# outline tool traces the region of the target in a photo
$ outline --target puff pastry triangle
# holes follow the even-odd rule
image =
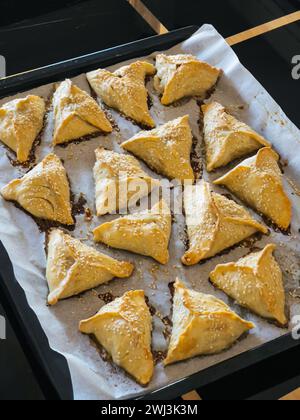
[[[34,95],[30,95],[25,98],[13,100],[3,105],[0,109],[0,140],[12,150],[16,153],[18,161],[22,163],[26,162],[29,159],[32,148],[35,141],[42,129],[46,110],[45,105],[45,101],[39,97]]]
[[[153,76],[155,73],[155,67],[149,62],[138,61],[130,65],[125,66],[113,73],[106,70],[100,69],[87,74],[88,81],[93,89],[106,105],[117,110],[137,123],[154,129],[155,124],[149,112],[148,105],[148,93],[144,83],[147,76]]]
[[[160,186],[160,182],[152,178],[142,170],[140,163],[134,157],[99,148],[96,151],[96,163],[94,169],[94,176],[96,187],[96,203],[97,215],[100,216],[110,213],[115,213],[119,210],[126,209],[133,199],[137,200],[149,195],[152,190]]]
[[[112,127],[105,114],[96,101],[85,92],[71,82],[71,80],[67,79],[58,86],[53,98],[54,120],[55,123],[53,141],[53,145],[62,144],[99,132],[103,132],[108,133],[112,132]]]
[[[145,296],[143,291],[130,291],[120,298],[105,306],[101,309],[97,315],[87,320],[80,322],[80,331],[85,334],[94,335],[99,343],[102,345],[111,356],[114,363],[122,368],[132,376],[136,381],[142,385],[147,385],[153,376],[154,368],[153,356],[151,350],[151,343],[152,321],[149,309],[145,301]]]
[[[236,159],[249,154],[261,148],[270,146],[270,144],[261,136],[244,123],[227,113],[224,107],[218,103],[214,102],[201,107],[204,115],[204,136],[206,145],[207,165],[207,169],[209,172],[226,165]]]
[[[169,122],[162,126],[151,131],[144,131],[139,133],[131,139],[123,143],[122,147],[126,150],[132,153],[144,161],[153,170],[171,179],[183,180],[188,179],[194,180],[194,173],[190,162],[190,158],[192,146],[192,133],[189,122],[189,116],[185,116]]]
[[[104,223],[94,230],[94,238],[96,242],[101,242],[113,248],[122,249],[138,254],[151,257],[162,264],[167,264],[169,260],[169,254],[168,249],[171,232],[172,219],[170,209],[164,201],[162,201],[149,210],[123,217],[109,223]]]
[[[66,172],[59,158],[55,154],[50,154],[40,163],[23,177],[12,181],[1,190],[1,194],[5,200],[16,202],[26,211],[37,218],[57,222],[64,225],[74,225],[74,220],[72,216],[72,208],[70,198],[70,188]]]
[[[222,352],[230,347],[244,334],[255,327],[255,325],[242,319],[235,313],[223,302],[212,296],[187,289],[178,279],[175,284],[175,291],[173,307],[173,329],[165,365],[185,360],[196,356],[216,354]]]
[[[211,273],[210,278],[213,284],[222,290],[239,304],[249,309],[259,315],[265,318],[278,321],[282,326],[287,325],[287,319],[285,313],[285,294],[283,284],[282,272],[273,255],[274,250],[277,249],[275,245],[270,244],[263,250],[259,252],[251,254],[241,259],[236,263],[231,263],[217,266],[215,270]]]
[[[248,238],[258,231],[266,234],[268,230],[266,227],[254,220],[251,216],[245,209],[226,197],[210,191],[210,185],[202,180],[198,185],[186,187],[184,195],[186,219],[189,242],[189,249],[182,259],[183,264],[188,265],[194,265],[203,260],[210,258]]]
[[[48,245],[47,268],[46,275],[49,286],[50,293],[48,299],[49,305],[54,305],[60,300],[74,296],[108,282],[114,278],[127,278],[132,274],[134,267],[131,263],[118,261],[108,256],[101,253],[66,234],[61,230],[57,229],[53,229],[50,234],[48,240]]]
[[[193,96],[198,96],[202,98],[205,98],[207,94],[216,84],[222,71],[204,62],[200,61],[195,57],[191,55],[173,55],[169,56],[162,54],[156,56],[157,75],[155,77],[155,87],[158,92],[162,94],[162,104],[167,106],[183,98]]]
[[[271,148],[265,148],[260,150],[256,156],[246,160],[220,179],[216,180],[215,184],[220,185],[224,185],[243,201],[256,210],[267,217],[282,229],[287,230],[291,224],[292,214],[292,205],[284,189],[283,182],[283,178],[280,169],[278,165],[279,157]]]

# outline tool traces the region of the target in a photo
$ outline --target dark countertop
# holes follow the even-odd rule
[[[26,0],[27,19],[0,28],[0,54],[6,57],[7,63],[7,74],[9,75],[61,61],[151,36],[155,33],[137,12],[124,0],[114,0],[100,1],[96,0],[76,1],[62,1],[48,2],[46,8],[49,13],[43,14],[45,6],[33,0]],[[12,11],[10,3],[22,3],[15,0],[13,1],[5,1],[8,13]],[[34,16],[30,17],[29,9],[34,11]],[[1,16],[3,16],[3,7],[1,3]],[[23,15],[19,11],[19,18]],[[70,5],[66,8],[61,6]],[[7,16],[6,21],[10,20]]]
[[[0,54],[6,57],[8,74],[12,74],[132,41],[154,35],[153,30],[149,26],[125,0],[90,1],[80,0],[74,1],[56,0],[37,6],[35,1],[30,0],[25,3],[13,0],[1,2],[0,31]],[[300,0],[230,0],[205,2],[201,0],[167,0],[144,0],[145,4],[158,16],[169,30],[193,24],[213,23],[223,36],[229,36],[299,9]],[[300,81],[295,81],[291,76],[292,65],[291,61],[293,56],[300,53],[300,23],[298,22],[235,46],[234,49],[243,63],[267,89],[292,120],[300,127],[300,118],[298,100],[300,93]],[[242,372],[198,391],[205,398],[235,399],[248,398],[277,398],[300,385],[300,363],[286,368],[286,359],[278,357],[252,371]],[[15,326],[13,321],[13,327],[7,323],[7,340],[0,341],[0,399],[42,399],[46,388],[42,392],[31,366],[28,361],[14,332]],[[297,360],[297,355],[293,349],[288,355],[288,360]],[[10,319],[10,314],[6,315],[0,303],[0,313]],[[4,299],[0,292],[0,302]]]
[[[0,370],[1,374],[0,389],[0,400],[26,400],[30,399],[39,400],[44,399],[44,397],[35,376],[21,347],[2,305],[0,303],[0,315],[5,316],[6,322],[6,340],[0,340]]]
[[[201,0],[170,0],[166,1],[156,0],[144,0],[143,2],[166,27],[169,30],[177,29],[189,25],[201,25],[205,23],[211,23],[225,37],[227,37],[269,21],[299,10],[300,4],[300,0],[225,0],[221,1],[213,0],[209,1]]]

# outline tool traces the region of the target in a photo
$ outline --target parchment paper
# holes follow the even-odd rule
[[[91,223],[86,222],[83,216],[78,216],[74,236],[114,257],[134,262],[136,266],[135,274],[128,280],[116,280],[84,295],[66,300],[51,308],[46,305],[48,291],[45,275],[46,262],[44,248],[45,238],[31,218],[1,198],[0,203],[0,237],[12,261],[16,278],[25,291],[29,304],[36,313],[53,349],[66,356],[71,374],[75,399],[120,399],[132,397],[161,387],[286,334],[287,330],[280,329],[236,305],[221,292],[215,290],[208,281],[210,271],[219,263],[235,261],[249,252],[248,247],[239,247],[228,254],[191,268],[183,268],[180,259],[185,250],[184,239],[185,219],[181,216],[176,216],[170,246],[171,261],[167,266],[160,266],[149,259],[121,251],[111,250],[93,243],[91,230],[99,224],[117,216],[110,216],[98,219],[95,215]],[[165,326],[161,319],[170,315],[170,294],[168,284],[178,276],[193,289],[213,294],[222,299],[241,315],[255,323],[258,327],[232,348],[220,355],[197,358],[166,368],[160,364],[156,366],[154,378],[147,389],[140,387],[120,369],[101,359],[98,352],[87,337],[78,333],[78,322],[96,313],[104,303],[97,295],[108,292],[118,297],[130,289],[143,289],[158,313],[154,318],[153,349],[165,351],[168,346],[163,334]],[[292,316],[300,313],[300,300],[291,296],[299,288],[300,262],[299,254],[300,198],[297,194],[296,185],[300,183],[300,133],[266,91],[241,64],[232,50],[211,25],[204,25],[197,33],[184,43],[171,49],[168,53],[190,53],[224,70],[224,74],[212,99],[217,99],[235,115],[261,133],[270,141],[286,163],[285,172],[285,185],[292,201],[294,212],[291,237],[272,231],[271,237],[265,237],[254,246],[262,247],[270,241],[278,245],[276,256],[283,270],[289,311]],[[72,144],[66,148],[55,147],[55,153],[63,159],[70,179],[72,191],[78,196],[83,192],[87,200],[87,206],[95,212],[92,169],[95,162],[94,150],[101,145],[121,152],[119,144],[138,132],[139,128],[112,111],[112,115],[120,128],[120,132],[115,131],[107,137],[101,137],[79,144]],[[158,125],[185,114],[190,114],[194,136],[198,138],[200,148],[202,136],[199,126],[199,107],[194,99],[178,107],[162,108],[151,81],[148,85],[153,102],[151,112]],[[0,188],[25,172],[10,165],[5,148],[1,146],[0,169]],[[37,149],[38,162],[51,151],[52,117],[50,112],[41,145]],[[53,93],[53,84],[32,90],[46,99]],[[72,79],[82,88],[90,92],[85,75]],[[211,180],[223,174],[224,170],[210,176],[204,171],[203,178]],[[143,165],[146,171],[155,177],[159,177]]]

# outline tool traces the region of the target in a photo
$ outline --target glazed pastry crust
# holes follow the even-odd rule
[[[161,103],[167,106],[185,97],[197,96],[204,99],[207,94],[216,84],[221,74],[220,70],[204,62],[199,61],[197,58],[191,55],[179,55],[167,56],[163,54],[159,54],[156,58],[157,75],[155,77],[155,87],[158,92],[162,94]]]
[[[260,150],[256,156],[246,160],[220,179],[216,180],[215,184],[225,186],[244,202],[259,212],[267,217],[274,223],[282,229],[287,230],[291,224],[292,216],[292,205],[284,189],[283,182],[283,178],[280,169],[278,165],[279,157],[271,148],[265,148]]]
[[[48,238],[48,245],[47,266],[46,275],[50,291],[48,299],[48,304],[53,305],[57,304],[59,300],[65,299],[79,294],[83,292],[97,287],[108,282],[116,277],[121,278],[125,278],[130,277],[135,267],[131,263],[118,261],[108,256],[98,252],[93,248],[87,246],[58,229],[53,229]]]
[[[55,123],[53,141],[54,145],[62,144],[99,132],[109,133],[112,132],[112,126],[106,117],[104,112],[93,98],[89,96],[86,92],[82,90],[72,83],[71,80],[67,79],[59,85],[54,95],[53,99],[54,121]]]
[[[22,178],[11,181],[8,185],[1,189],[1,196],[6,200],[16,202],[29,213],[37,218],[50,221],[57,222],[63,225],[74,225],[74,220],[72,216],[72,208],[70,198],[70,189],[66,171],[58,157],[54,154],[50,154],[39,164]]]
[[[170,209],[163,200],[150,210],[123,217],[109,223],[104,223],[94,230],[94,238],[96,242],[101,242],[113,248],[122,249],[138,254],[151,257],[162,264],[167,264],[169,260],[169,253],[168,249],[171,233],[172,219]]]
[[[194,265],[203,260],[210,258],[235,245],[257,232],[268,233],[267,228],[253,219],[247,211],[233,201],[223,196],[210,191],[210,185],[202,180],[198,185],[186,187],[184,195],[186,219],[189,242],[189,249],[182,259],[183,264],[188,265]]]
[[[285,294],[283,284],[282,272],[273,255],[276,246],[272,244],[266,246],[264,250],[249,255],[235,263],[231,263],[223,265],[218,265],[215,270],[211,273],[210,278],[213,284],[222,290],[240,305],[249,309],[264,318],[275,320],[284,327],[287,323],[287,319],[285,313]]]
[[[122,297],[103,307],[98,314],[87,320],[80,322],[79,328],[82,333],[87,334],[94,335],[98,341],[112,357],[113,362],[129,373],[136,381],[142,385],[147,385],[150,381],[153,375],[154,369],[154,363],[151,348],[152,319],[148,308],[145,301],[145,295],[143,291],[129,291]]]
[[[30,95],[24,98],[11,101],[7,103],[0,108],[0,140],[7,146],[17,154],[17,160],[21,163],[25,163],[29,158],[34,143],[42,129],[45,113],[46,112],[45,101],[39,97],[34,95]]]
[[[122,147],[144,161],[150,168],[172,180],[175,179],[181,180],[189,179],[194,180],[194,173],[190,161],[193,137],[189,122],[189,115],[173,120],[158,128],[151,131],[143,131],[139,133],[131,139],[123,143]]]
[[[106,70],[100,69],[87,74],[88,81],[93,89],[106,105],[117,110],[137,123],[153,129],[156,125],[149,112],[148,105],[148,92],[145,86],[145,80],[147,76],[153,76],[156,71],[154,66],[148,62],[138,61],[128,66],[125,66],[113,73]]]
[[[216,354],[222,352],[230,347],[244,334],[255,327],[253,324],[242,319],[236,314],[224,303],[213,296],[208,295],[187,289],[184,284],[177,280],[175,284],[175,291],[173,309],[173,328],[167,357],[164,363],[167,365],[185,360],[196,356]]]
[[[94,175],[96,190],[96,207],[98,216],[115,213],[119,210],[126,209],[133,199],[137,201],[142,198],[148,196],[153,189],[157,188],[160,184],[158,180],[152,178],[142,170],[140,163],[134,157],[106,150],[99,147],[96,151],[96,163],[94,169]]]
[[[269,147],[270,143],[244,123],[238,120],[226,112],[225,108],[219,103],[214,102],[201,107],[204,115],[204,135],[206,146],[207,170],[210,172],[229,163],[238,158],[248,155],[262,147]]]

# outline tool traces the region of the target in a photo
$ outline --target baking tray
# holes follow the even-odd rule
[[[73,398],[72,384],[67,363],[63,356],[51,350],[48,341],[36,316],[28,304],[24,292],[15,279],[11,263],[5,250],[0,242],[0,293],[3,297],[3,306],[10,317],[22,346],[31,363],[43,390],[47,398],[67,400]],[[155,51],[168,49],[177,44],[189,38],[193,33],[197,31],[198,27],[193,26],[170,32],[161,36],[156,36],[124,45],[69,60],[0,80],[0,98],[26,91],[33,88],[92,70],[97,67],[106,67],[130,59],[147,55]],[[300,346],[300,342],[293,339],[290,333],[280,338],[253,350],[245,352],[235,357],[141,397],[140,400],[164,400],[176,398],[194,389],[199,388],[239,371],[250,367],[271,357],[281,354],[290,349]]]

